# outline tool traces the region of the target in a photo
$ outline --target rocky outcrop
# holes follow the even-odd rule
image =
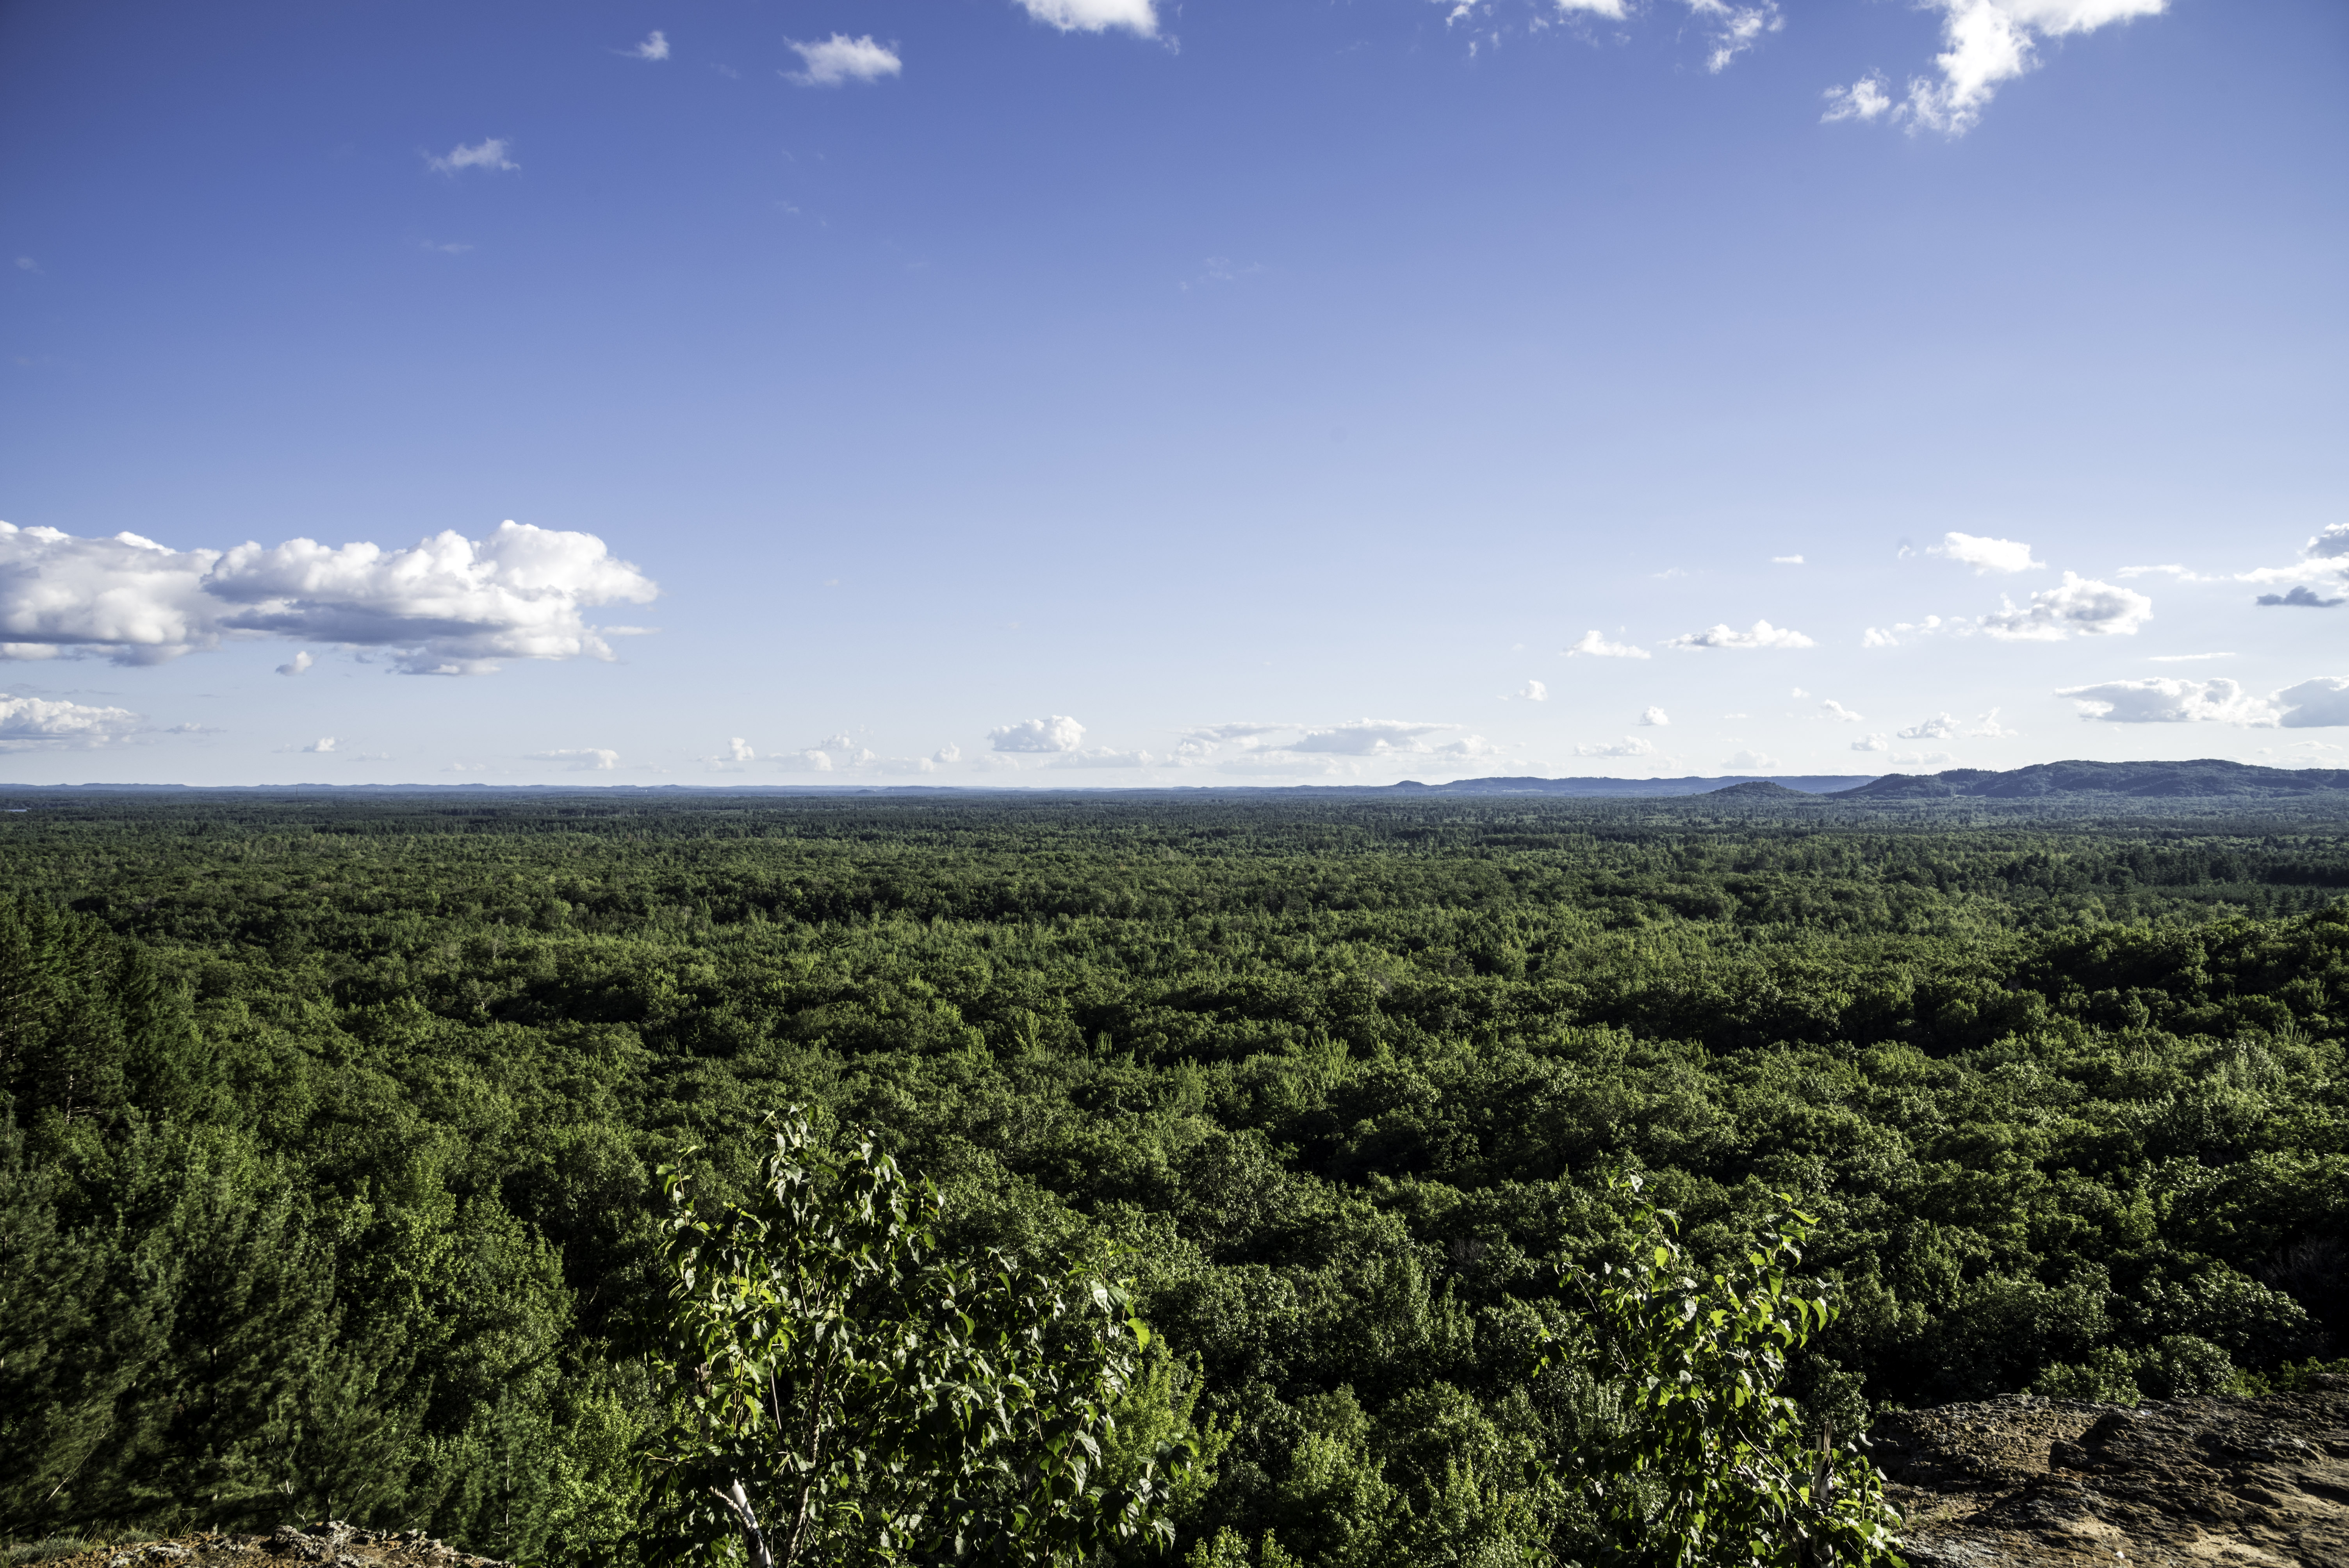
[[[1890,1492],[1908,1518],[1901,1553],[1917,1568],[2142,1564],[2149,1568],[2214,1568],[2220,1564],[2349,1568],[2349,1378],[2333,1377],[2313,1391],[2245,1398],[2212,1398],[2128,1408],[2022,1395],[1885,1416],[1875,1428],[1873,1456],[1894,1484]]]
[[[264,1568],[269,1564],[323,1564],[336,1568],[505,1568],[505,1564],[463,1553],[418,1531],[388,1532],[360,1530],[337,1521],[326,1521],[305,1529],[288,1524],[268,1536],[207,1534],[90,1550],[53,1561],[49,1568]]]

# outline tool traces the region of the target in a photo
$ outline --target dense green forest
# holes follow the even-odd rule
[[[825,1126],[870,1126],[902,1166],[937,1183],[957,1240],[1061,1257],[1115,1243],[1159,1357],[1152,1396],[1196,1424],[1213,1464],[1178,1496],[1174,1561],[1353,1565],[1527,1561],[1573,1528],[1543,1462],[1588,1414],[1526,1377],[1527,1335],[1625,1235],[1619,1174],[1643,1171],[1698,1255],[1728,1252],[1787,1192],[1819,1219],[1807,1260],[1846,1307],[1793,1372],[1813,1420],[1847,1433],[1877,1408],[2035,1387],[2121,1398],[2258,1384],[2349,1336],[2348,845],[2323,810],[2017,809],[1284,797],[337,799],[47,796],[0,820],[0,1538],[101,1525],[254,1527],[332,1512],[537,1562],[633,1562],[641,1491],[627,1457],[662,1405],[646,1357],[660,1311],[654,1169],[680,1157],[715,1191],[750,1181],[768,1118],[803,1105]]]

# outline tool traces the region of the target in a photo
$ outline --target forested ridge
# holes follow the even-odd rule
[[[1644,1171],[1698,1255],[1727,1253],[1787,1192],[1820,1219],[1807,1261],[1847,1306],[1794,1378],[1817,1423],[1849,1432],[1875,1408],[2038,1387],[2122,1397],[2256,1385],[2349,1336],[2349,1166],[2341,1053],[2349,1014],[2349,852],[2323,811],[1834,811],[1731,802],[867,798],[658,803],[580,798],[513,803],[27,798],[0,824],[0,1534],[99,1523],[269,1525],[331,1511],[533,1561],[631,1561],[641,1499],[628,1449],[660,1412],[645,1355],[658,1315],[653,1168],[680,1157],[718,1191],[748,1182],[767,1119],[801,1104],[829,1125],[872,1126],[898,1162],[940,1185],[953,1237],[1061,1255],[1114,1242],[1164,1356],[1154,1397],[1208,1434],[1213,1474],[1178,1499],[1178,1558],[1224,1536],[1330,1565],[1520,1560],[1573,1528],[1542,1464],[1590,1413],[1526,1377],[1527,1343],[1572,1295],[1567,1270],[1619,1252],[1628,1221],[1611,1174]]]

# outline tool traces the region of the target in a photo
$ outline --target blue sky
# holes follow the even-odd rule
[[[788,4],[127,5],[0,9],[0,770],[14,780],[1209,785],[1541,774],[1869,773],[2093,757],[2349,762],[2349,11],[2330,0],[793,0]]]

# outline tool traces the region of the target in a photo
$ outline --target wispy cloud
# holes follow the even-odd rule
[[[444,156],[426,155],[428,169],[450,175],[469,168],[494,171],[516,171],[522,167],[510,158],[510,142],[504,138],[488,138],[476,144],[460,145]]]
[[[610,771],[616,769],[619,754],[616,749],[600,748],[562,748],[529,755],[528,760],[559,763],[573,771],[594,770]]]
[[[645,61],[665,61],[670,57],[670,46],[663,30],[655,29],[642,41],[628,48],[615,52]]]
[[[787,78],[804,86],[833,87],[854,81],[871,82],[901,74],[902,63],[893,46],[881,46],[870,35],[853,38],[837,32],[825,40],[807,43],[786,39],[788,46],[802,57],[802,70],[784,73]]]
[[[1602,657],[1647,659],[1652,656],[1645,650],[1636,645],[1608,641],[1598,630],[1589,630],[1573,645],[1562,651],[1568,656],[1586,655]]]
[[[1887,81],[1881,75],[1872,73],[1846,87],[1827,88],[1824,94],[1827,106],[1821,118],[1821,123],[1833,123],[1848,120],[1872,121],[1893,110],[1894,101],[1886,90]]]
[[[1634,737],[1626,737],[1617,743],[1578,744],[1575,748],[1576,756],[1619,758],[1655,755],[1657,748],[1651,742]]]
[[[1683,0],[1692,13],[1708,26],[1713,46],[1707,57],[1707,70],[1716,74],[1723,70],[1738,55],[1756,46],[1765,34],[1781,30],[1785,21],[1775,0],[1762,0],[1754,5],[1734,5],[1721,0]]]
[[[1777,627],[1765,620],[1757,620],[1751,628],[1740,630],[1722,623],[1703,631],[1687,634],[1671,639],[1663,645],[1684,650],[1720,649],[1798,649],[1815,646],[1813,639],[1793,629]]]
[[[1773,564],[1790,565],[1802,565],[1806,563],[1804,554],[1797,553],[1789,555],[1776,556],[1770,558]]]
[[[1927,553],[1976,568],[1977,575],[1989,573],[2013,573],[2034,569],[2044,569],[2046,563],[2033,559],[2031,547],[2023,542],[1951,531],[1946,533],[1941,543],[1930,548]]]

